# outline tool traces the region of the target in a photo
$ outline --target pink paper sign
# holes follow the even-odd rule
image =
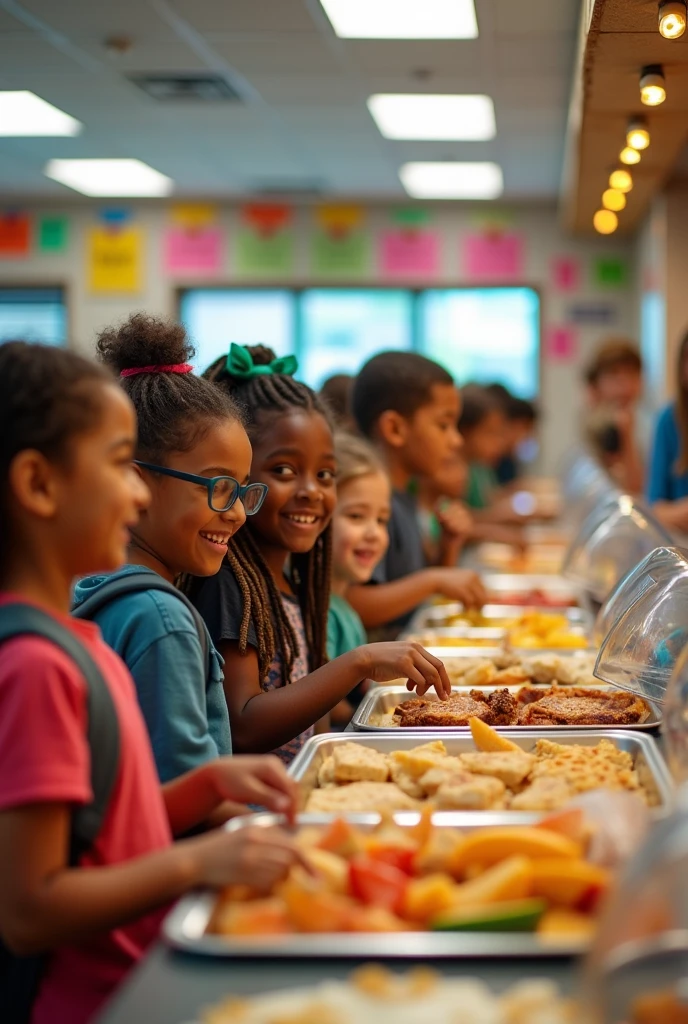
[[[576,359],[578,350],[578,337],[574,328],[566,326],[557,326],[548,328],[545,338],[545,357],[554,362],[571,362]]]
[[[486,233],[469,235],[464,239],[463,252],[463,261],[466,277],[472,281],[497,281],[502,282],[521,278],[523,273],[523,240],[521,235],[516,233]]]
[[[223,267],[223,235],[221,229],[216,227],[189,229],[181,227],[172,227],[166,232],[164,250],[165,268],[168,273],[190,273],[209,274],[218,273]]]
[[[417,275],[430,276],[438,274],[439,264],[439,239],[435,231],[403,229],[385,231],[381,238],[379,255],[380,271],[383,275],[393,276],[402,275]]]
[[[566,256],[555,258],[552,262],[551,268],[552,282],[555,288],[562,292],[569,292],[574,291],[578,288],[580,279],[580,265],[579,260]]]

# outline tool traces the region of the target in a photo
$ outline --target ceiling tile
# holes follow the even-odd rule
[[[317,31],[317,27],[303,0],[168,0],[173,10],[203,32],[260,32],[265,31],[291,33]]]

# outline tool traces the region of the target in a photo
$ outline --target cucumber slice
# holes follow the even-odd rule
[[[507,932],[534,931],[548,905],[547,900],[536,898],[499,903],[481,908],[464,908],[446,911],[433,920],[430,927],[434,931],[474,931]]]

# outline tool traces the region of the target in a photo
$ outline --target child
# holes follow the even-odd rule
[[[50,949],[37,993],[26,993],[21,1009],[32,1007],[31,1024],[86,1024],[155,937],[165,908],[183,893],[198,886],[255,885],[268,889],[301,858],[289,838],[275,830],[218,831],[172,844],[171,835],[188,831],[228,797],[294,814],[296,789],[275,759],[220,759],[160,788],[144,724],[126,666],[103,642],[97,626],[68,617],[71,587],[75,576],[119,567],[125,556],[130,532],[148,501],[147,490],[131,467],[137,433],[133,406],[105,369],[65,350],[9,342],[0,347],[0,505],[3,527],[0,537],[0,627],[17,614],[44,622],[61,638],[59,644],[34,627],[4,640],[0,649],[0,929],[3,970],[2,1020],[18,1009],[9,988],[9,964]],[[115,768],[106,803],[98,807],[93,795],[101,794],[104,752],[115,741]],[[91,716],[103,700],[110,710],[98,746],[90,742]],[[100,813],[79,853],[68,854],[87,833],[80,810]],[[97,688],[64,648],[71,645],[96,677]]]
[[[467,483],[468,469],[462,454],[457,454],[455,460],[442,469],[435,478],[421,476],[414,483],[417,505],[417,517],[421,533],[426,559],[430,565],[456,565],[467,541],[472,537],[474,522],[470,512],[462,500]]]
[[[500,486],[514,485],[523,472],[524,466],[536,459],[539,446],[537,441],[536,432],[539,416],[538,410],[534,403],[513,395],[503,384],[491,384],[486,388],[487,392],[499,401],[505,416],[505,428],[504,451],[500,460],[495,469],[497,480]]]
[[[443,697],[451,691],[443,665],[414,644],[366,645],[325,665],[330,579],[331,521],[336,501],[336,464],[332,432],[322,403],[310,389],[290,376],[297,368],[293,357],[276,360],[269,348],[232,346],[228,356],[217,361],[206,373],[246,409],[247,427],[253,448],[252,476],[270,487],[264,505],[229,545],[226,561],[217,576],[194,581],[190,593],[208,625],[213,640],[225,660],[225,689],[236,750],[255,752],[275,750],[289,764],[319,721],[364,678],[382,681],[405,675],[422,693],[432,684]]]
[[[373,357],[362,369],[353,386],[352,409],[360,431],[376,445],[392,483],[392,515],[389,528],[390,544],[385,558],[375,574],[376,587],[353,587],[348,596],[367,628],[389,625],[404,619],[422,602],[437,594],[473,606],[483,605],[486,596],[481,581],[475,573],[448,566],[429,567],[423,548],[415,499],[408,492],[410,481],[421,475],[435,477],[455,461],[462,445],[457,423],[460,410],[460,398],[451,376],[438,364],[415,353],[387,352]]]
[[[114,575],[87,577],[75,587],[75,609],[99,624],[105,640],[122,658],[133,675],[162,783],[231,751],[230,725],[223,690],[222,665],[207,636],[202,620],[196,621],[183,596],[173,589],[154,589],[160,576],[171,585],[181,574],[212,575],[220,569],[231,536],[260,505],[265,489],[259,484],[247,485],[252,451],[237,408],[228,396],[188,371],[193,350],[181,325],[136,313],[120,327],[102,331],[97,344],[101,359],[117,373],[137,412],[138,434],[136,470],[148,486],[152,498],[132,532],[127,565]],[[117,595],[115,587],[142,576],[143,590]]]
[[[333,518],[332,580],[328,619],[327,655],[333,659],[367,643],[366,632],[360,618],[345,598],[351,584],[368,583],[376,566],[384,556],[389,541],[388,524],[391,513],[391,490],[389,480],[375,451],[361,439],[344,432],[334,436],[337,467],[337,502]],[[332,723],[340,726],[347,724],[364,693],[364,683],[359,686],[332,711]]]

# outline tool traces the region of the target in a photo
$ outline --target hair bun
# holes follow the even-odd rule
[[[102,360],[118,374],[124,370],[147,366],[163,366],[192,362],[195,351],[183,325],[175,321],[140,312],[131,316],[122,325],[104,330],[97,339],[97,350]]]
[[[251,356],[253,363],[257,366],[268,365],[276,359],[276,354],[270,347],[263,345],[257,345],[253,346],[244,346]]]

